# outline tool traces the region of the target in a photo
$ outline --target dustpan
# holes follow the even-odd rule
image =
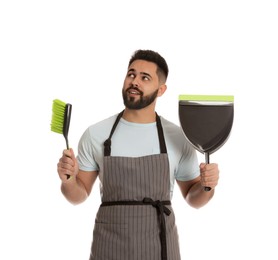
[[[222,147],[229,138],[233,123],[234,113],[234,96],[212,95],[179,95],[179,118],[182,129],[186,138],[196,150],[204,154],[206,163],[210,163],[210,155]],[[212,188],[206,186],[204,190],[208,191]]]

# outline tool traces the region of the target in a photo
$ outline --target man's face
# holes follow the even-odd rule
[[[158,94],[159,88],[159,80],[156,71],[158,66],[154,63],[142,60],[135,60],[129,67],[126,77],[124,81],[124,85],[122,91],[123,98],[125,106],[130,109],[141,109],[146,107],[154,103]]]

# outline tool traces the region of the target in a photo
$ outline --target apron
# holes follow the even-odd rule
[[[171,205],[170,198],[170,178],[168,157],[161,122],[159,117],[156,113],[156,120],[161,154],[138,157],[130,157],[110,156],[111,152],[111,139],[115,129],[123,113],[122,111],[118,116],[113,126],[109,137],[104,144],[104,159],[103,190],[102,202],[97,213],[95,223],[93,234],[93,241],[91,249],[90,260],[180,260],[179,244],[175,218]]]

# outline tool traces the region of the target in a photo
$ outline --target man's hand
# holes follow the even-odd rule
[[[219,178],[219,172],[218,165],[214,163],[209,164],[201,163],[200,166],[201,184],[204,187],[209,187],[212,189],[213,189],[217,186]]]
[[[74,154],[73,149],[68,149],[70,150],[65,149],[62,156],[59,160],[58,164],[57,165],[57,171],[62,182],[65,182],[73,178],[76,178],[76,174],[77,175],[79,170],[78,163]]]

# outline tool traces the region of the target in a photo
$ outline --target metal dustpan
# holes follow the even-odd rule
[[[188,141],[192,144],[195,149],[204,154],[206,163],[209,163],[209,155],[221,148],[227,140],[230,134],[232,128],[234,115],[234,96],[212,95],[179,95],[179,118],[182,129]],[[205,187],[205,190],[209,191],[211,187]]]

